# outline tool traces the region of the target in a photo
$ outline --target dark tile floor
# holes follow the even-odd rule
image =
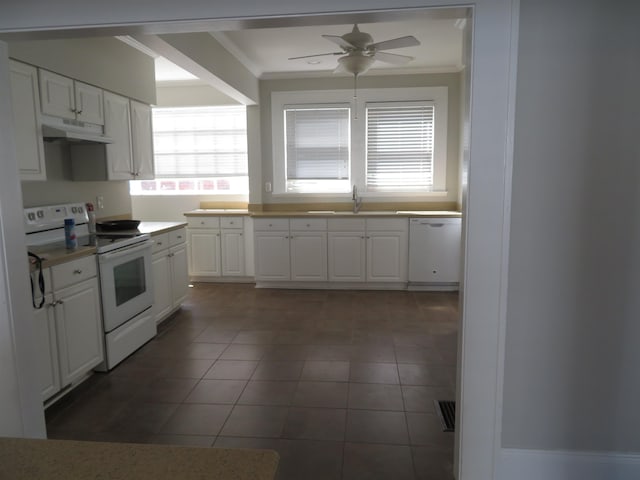
[[[454,400],[457,335],[457,293],[366,291],[315,291],[255,289],[252,285],[224,284],[195,284],[180,312],[162,324],[158,336],[108,374],[97,374],[46,411],[49,438],[227,447],[272,448],[281,454],[278,479],[409,479],[452,480],[453,433],[443,433],[432,400]]]

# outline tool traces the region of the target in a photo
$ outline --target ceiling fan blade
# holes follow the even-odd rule
[[[354,45],[345,40],[340,36],[332,35],[322,35],[322,37],[336,44],[345,49],[354,49],[355,47]]]
[[[406,36],[384,41],[372,44],[367,47],[367,50],[377,50],[375,51],[408,47],[420,45],[420,43],[415,37],[411,36]]]
[[[345,53],[343,52],[331,52],[329,53],[315,54],[311,55],[292,57],[288,58],[288,60],[292,60],[308,58],[323,56],[336,55],[342,55]]]
[[[404,65],[414,59],[414,57],[383,52],[378,51],[372,56],[377,60],[387,63],[398,65]]]

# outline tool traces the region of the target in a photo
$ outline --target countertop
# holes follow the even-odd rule
[[[158,234],[165,233],[170,231],[179,229],[187,226],[187,222],[148,222],[142,221],[138,227],[137,231],[143,233],[147,233],[153,236]]]
[[[374,216],[378,217],[382,216],[395,217],[460,217],[462,212],[454,211],[435,210],[395,211],[361,211],[355,214],[351,211],[329,210],[287,211],[262,211],[258,212],[236,209],[198,209],[183,213],[186,216],[209,216],[238,215],[250,216],[255,218],[266,217],[350,217],[357,216],[361,217]]]
[[[80,246],[72,250],[66,249],[63,242],[54,242],[46,245],[28,247],[29,251],[43,258],[42,268],[46,268],[70,261],[96,253],[96,246]],[[140,233],[147,233],[153,236],[182,228],[187,226],[187,222],[141,222],[137,230],[129,231],[123,231],[120,233],[131,233],[135,232]],[[31,268],[34,269],[34,263],[30,257]]]
[[[75,480],[98,479],[123,480],[215,480],[270,480],[274,478],[279,459],[278,454],[272,450],[206,448],[160,445],[92,442],[65,440],[47,440],[0,438],[0,478],[15,480]]]

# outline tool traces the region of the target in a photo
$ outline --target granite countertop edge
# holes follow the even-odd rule
[[[350,211],[338,211],[332,212],[320,211],[271,211],[255,212],[245,211],[241,212],[237,211],[232,212],[213,209],[197,209],[183,213],[187,217],[212,216],[247,216],[255,218],[266,217],[301,217],[310,218],[317,217],[321,218],[352,217],[392,217],[397,218],[420,217],[446,217],[457,218],[462,216],[462,213],[457,211],[438,211],[434,210],[402,211],[361,211],[355,214]]]
[[[52,480],[77,480],[91,478],[125,478],[134,480],[166,480],[179,478],[183,480],[196,480],[231,478],[238,480],[273,480],[279,460],[278,452],[271,450],[214,448],[163,445],[95,442],[68,440],[56,440],[13,438],[0,438],[0,461],[4,475],[13,480],[31,480],[37,478]]]

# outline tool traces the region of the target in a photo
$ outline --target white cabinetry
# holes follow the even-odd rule
[[[11,91],[16,144],[16,151],[20,174],[22,180],[46,180],[46,173],[43,140],[40,119],[40,103],[38,85],[38,76],[36,68],[16,61],[10,60]]]
[[[154,289],[154,318],[158,324],[181,306],[186,297],[188,285],[186,244],[186,233],[185,228],[153,236],[154,243],[153,247],[152,262]]]
[[[329,219],[328,224],[328,263],[328,276],[330,282],[365,282],[366,276],[365,219]]]
[[[411,218],[410,223],[410,248],[409,281],[416,284],[454,285],[459,282],[461,249],[461,218]]]
[[[359,218],[357,219],[329,219],[329,247],[328,251],[329,269],[329,280],[339,282],[372,282],[403,283],[407,281],[408,229],[407,220],[402,218]]]
[[[41,108],[43,114],[100,125],[104,125],[103,91],[96,87],[45,70],[39,69],[40,85]]]
[[[367,277],[367,282],[406,282],[408,277],[407,273],[408,253],[408,223],[406,219],[383,218],[385,219],[368,218],[366,235]]]
[[[220,217],[221,237],[221,264],[223,276],[241,276],[245,275],[245,253],[244,230],[244,223],[242,217]]]
[[[327,280],[327,226],[326,219],[315,219],[293,218],[290,221],[290,250],[291,272],[291,280],[296,281],[319,281],[323,282]]]
[[[133,170],[131,128],[130,101],[128,98],[105,91],[104,96],[105,128],[105,135],[113,139],[113,143],[106,145],[106,158],[108,179],[113,180],[128,180],[133,178],[132,175]]]
[[[327,280],[327,246],[326,219],[300,219],[264,218],[254,220],[255,256],[255,276],[257,281],[310,281],[323,282]]]
[[[137,180],[154,179],[153,147],[152,130],[152,115],[150,106],[131,100],[131,127],[132,149],[132,167],[133,179]],[[132,177],[127,178],[132,180]]]
[[[191,279],[200,281],[242,278],[246,275],[245,255],[245,233],[244,216],[195,216],[188,219],[188,241],[189,275]]]
[[[94,180],[142,180],[154,178],[151,113],[149,106],[109,92],[104,92],[104,134],[114,140],[103,148],[96,149],[95,145],[80,144],[74,145],[71,151],[72,175],[74,180],[90,181]]]
[[[43,307],[34,311],[33,319],[39,367],[40,383],[43,400],[50,398],[64,388],[77,381],[103,361],[103,333],[100,302],[100,297],[95,256],[89,256],[46,269],[43,273],[47,290]]]
[[[43,401],[51,397],[59,391],[61,387],[56,330],[54,303],[52,291],[50,269],[46,269],[42,272],[46,290],[42,308],[33,310],[32,324],[33,328],[37,367],[39,376],[38,380]],[[33,286],[38,285],[37,272],[31,272]],[[36,306],[40,304],[42,296],[38,294],[35,299]]]

